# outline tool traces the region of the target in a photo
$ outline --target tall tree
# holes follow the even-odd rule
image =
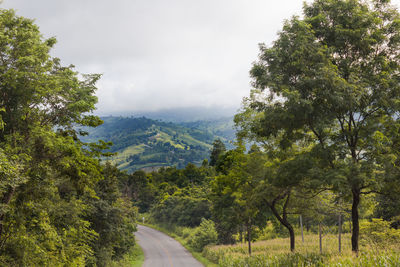
[[[269,137],[280,134],[284,136],[282,145],[288,145],[307,136],[316,143],[315,151],[319,152],[318,157],[337,175],[330,175],[332,184],[336,187],[345,189],[352,197],[352,251],[359,252],[359,216],[358,207],[363,194],[379,189],[380,172],[382,168],[377,162],[376,147],[380,142],[376,135],[386,135],[380,131],[382,124],[398,127],[398,118],[400,94],[399,74],[400,66],[400,31],[399,14],[388,1],[372,0],[368,1],[350,0],[318,0],[303,7],[304,19],[294,17],[285,23],[277,39],[270,48],[261,44],[259,59],[254,65],[250,73],[253,79],[253,86],[262,93],[263,99],[254,97],[250,107],[264,113],[257,118],[259,127],[247,126],[256,136]]]
[[[227,164],[220,164],[224,166],[221,174],[214,177],[210,184],[211,188],[210,199],[211,197],[213,205],[212,209],[214,218],[216,221],[217,230],[220,235],[220,241],[226,243],[233,242],[232,234],[236,233],[237,229],[243,225],[246,227],[249,253],[251,256],[251,248],[252,234],[254,226],[264,226],[267,220],[266,210],[263,204],[262,198],[257,194],[256,187],[264,177],[264,170],[262,153],[257,150],[249,154],[245,154],[245,148],[239,145],[235,150],[229,150],[221,160],[229,161]]]
[[[216,139],[213,143],[213,147],[211,151],[209,165],[211,166],[215,166],[217,163],[219,158],[226,150],[226,148],[224,144],[220,139]]]
[[[73,66],[65,67],[60,65],[60,59],[50,57],[50,50],[56,41],[52,38],[45,40],[32,20],[16,16],[14,11],[0,9],[0,189],[0,266],[58,266],[62,265],[83,266],[91,262],[96,250],[102,246],[87,217],[91,201],[96,199],[109,197],[115,193],[104,190],[96,190],[100,180],[104,178],[99,160],[100,152],[107,144],[103,142],[96,144],[84,144],[77,138],[80,133],[75,130],[75,125],[94,126],[101,124],[101,119],[91,115],[97,101],[95,94],[97,80],[101,75],[82,75],[76,72]],[[124,227],[130,223],[118,223],[113,226]],[[122,211],[118,219],[127,220]]]

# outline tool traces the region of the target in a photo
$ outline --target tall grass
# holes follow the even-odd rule
[[[206,247],[202,253],[205,257],[221,266],[241,266],[247,266],[252,267],[263,266],[363,266],[400,266],[400,249],[392,246],[391,250],[381,250],[378,252],[365,247],[361,249],[359,258],[351,252],[350,234],[344,234],[342,237],[342,253],[338,253],[338,240],[336,235],[328,235],[324,236],[322,244],[323,253],[319,253],[319,236],[314,234],[309,234],[304,237],[304,243],[297,236],[296,245],[296,253],[289,253],[289,238],[280,238],[264,241],[255,242],[253,245],[253,255],[249,257],[246,244],[229,245],[225,245]]]

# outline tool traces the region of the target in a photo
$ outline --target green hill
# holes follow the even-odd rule
[[[151,169],[158,168],[162,166],[176,166],[181,169],[189,163],[200,164],[204,159],[208,158],[212,143],[217,137],[228,144],[233,139],[234,135],[231,118],[216,120],[218,121],[204,121],[180,123],[178,124],[164,122],[143,117],[139,118],[115,117],[103,117],[104,124],[98,127],[84,130],[89,132],[89,136],[83,138],[83,140],[92,142],[101,139],[105,141],[110,141],[114,144],[109,151],[118,153],[109,160],[114,163],[122,170],[132,172],[138,169]]]

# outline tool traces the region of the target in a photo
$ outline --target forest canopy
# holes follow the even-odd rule
[[[119,260],[134,244],[135,217],[136,211],[131,204],[120,197],[117,177],[112,167],[100,165],[100,149],[106,149],[107,143],[87,144],[80,142],[75,126],[80,125],[94,127],[101,124],[101,120],[91,114],[97,101],[95,94],[99,74],[80,74],[71,66],[63,66],[58,58],[51,57],[50,50],[57,43],[55,38],[44,39],[33,21],[16,15],[14,11],[1,9],[0,16],[0,183],[0,266],[61,266],[70,265],[79,266],[92,265],[105,266],[113,260]],[[105,209],[109,215],[104,215]]]

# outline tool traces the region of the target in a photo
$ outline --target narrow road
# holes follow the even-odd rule
[[[165,234],[151,228],[141,225],[137,225],[138,230],[135,235],[136,235],[139,244],[142,248],[144,252],[145,258],[143,266],[144,267],[202,267],[203,265],[193,258],[191,254],[178,242],[172,238]]]

